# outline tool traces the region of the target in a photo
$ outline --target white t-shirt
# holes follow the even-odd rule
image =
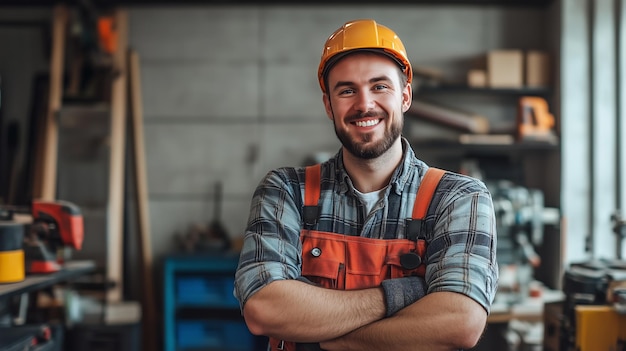
[[[355,189],[356,193],[363,203],[365,207],[364,217],[367,217],[385,192],[386,188],[384,188],[377,191],[370,192],[366,193],[362,193]]]

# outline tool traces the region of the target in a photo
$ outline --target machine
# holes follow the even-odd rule
[[[502,180],[498,181],[486,181],[487,186],[492,194],[498,237],[497,249],[500,272],[499,291],[505,293],[511,299],[510,304],[528,298],[530,283],[533,279],[533,270],[541,265],[541,259],[535,248],[542,245],[545,225],[558,225],[560,218],[559,209],[545,207],[543,192],[517,185],[510,181]]]
[[[592,260],[585,262],[572,264],[564,275],[563,289],[566,297],[563,306],[560,333],[560,351],[626,351],[626,261],[620,260]]]
[[[32,216],[32,221],[21,223],[25,226],[22,248],[24,255],[26,273],[51,273],[60,270],[63,257],[58,256],[59,249],[66,247],[81,250],[84,236],[84,228],[83,219],[80,209],[75,205],[66,201],[50,201],[34,200],[30,208],[2,207],[5,219],[11,221],[14,215],[28,213]]]
[[[59,264],[62,258],[57,258],[57,250],[65,246],[80,250],[82,246],[84,235],[84,229],[83,218],[79,208],[70,202],[62,201],[33,201],[32,208],[33,223],[24,240],[24,247],[27,273],[49,273],[57,271],[61,268]]]
[[[56,350],[55,343],[52,330],[50,326],[46,324],[42,324],[40,325],[14,326],[8,327],[0,326],[0,351],[47,351]]]
[[[559,318],[561,324],[558,329],[559,351],[626,351],[626,262],[623,258],[622,249],[622,242],[626,235],[626,222],[620,214],[617,210],[611,217],[616,238],[616,259],[595,259],[570,264],[563,276],[563,289],[565,297]]]

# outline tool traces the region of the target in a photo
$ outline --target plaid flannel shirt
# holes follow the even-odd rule
[[[461,293],[475,300],[489,312],[496,293],[498,274],[496,258],[496,220],[490,193],[480,180],[448,171],[442,179],[434,195],[426,217],[426,231],[422,234],[428,243],[426,258],[427,266],[425,279],[428,285],[428,293],[443,291]],[[249,217],[238,267],[236,272],[234,294],[242,307],[249,297],[272,281],[301,278],[301,249],[300,232],[303,227],[304,167],[286,167],[270,171],[259,184],[252,198]],[[343,165],[341,150],[332,158],[322,164],[321,175],[320,216],[314,230],[371,238],[386,239],[406,238],[406,220],[411,217],[417,191],[428,166],[416,157],[408,142],[403,138],[404,157],[402,162],[395,171],[384,195],[374,207],[371,213],[365,217],[363,206]]]

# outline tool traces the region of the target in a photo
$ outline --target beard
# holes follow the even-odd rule
[[[353,137],[350,136],[348,132],[343,129],[339,129],[334,121],[333,122],[336,135],[342,144],[350,153],[356,157],[364,159],[374,159],[380,156],[390,149],[393,144],[401,135],[403,128],[403,123],[401,119],[391,124],[390,129],[385,130],[382,140],[372,144],[370,144],[374,136],[373,133],[368,133]],[[354,118],[373,117],[382,117],[386,119],[387,114],[379,113],[367,113],[357,116],[351,116],[350,119]]]

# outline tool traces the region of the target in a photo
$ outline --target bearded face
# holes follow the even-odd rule
[[[412,96],[410,85],[403,83],[398,65],[388,57],[378,54],[357,52],[341,59],[330,70],[327,78],[328,86],[328,93],[323,97],[328,117],[333,121],[335,132],[346,151],[359,158],[366,159],[374,159],[379,157],[391,148],[401,135],[403,128],[403,113],[409,108]]]

